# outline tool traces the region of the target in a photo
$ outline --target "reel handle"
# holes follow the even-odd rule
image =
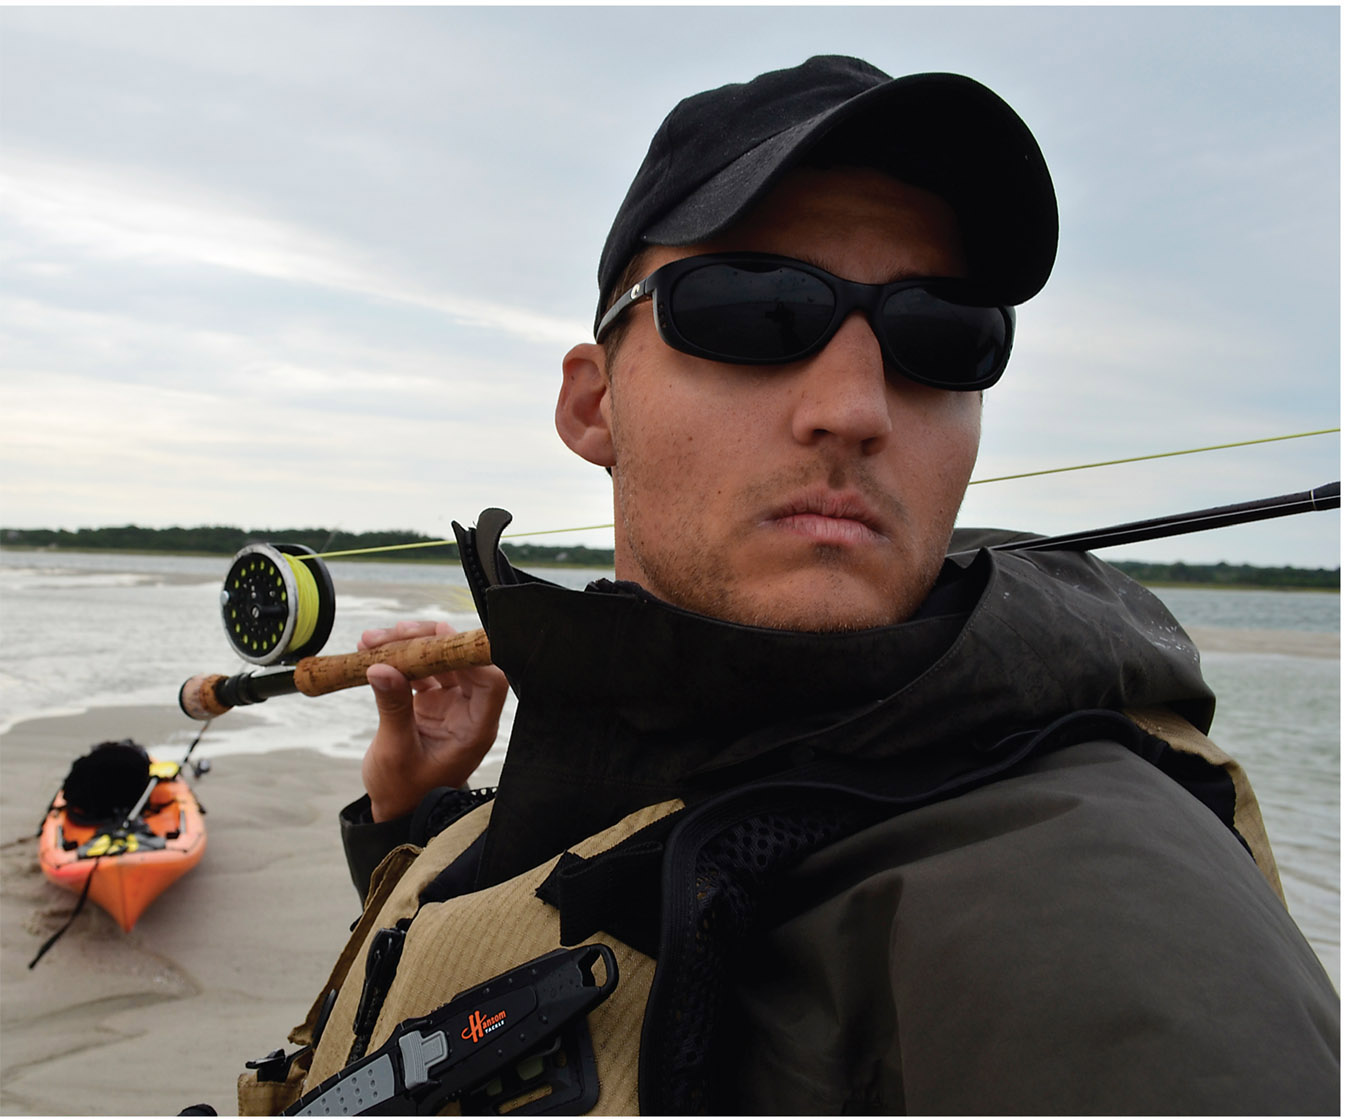
[[[390,663],[410,679],[419,679],[433,674],[492,663],[488,637],[482,628],[449,635],[412,638],[353,653],[305,657],[291,670],[276,674],[200,675],[185,681],[179,693],[179,707],[191,718],[204,722],[240,705],[257,703],[273,696],[298,692],[312,697],[366,684],[366,668],[375,663]]]

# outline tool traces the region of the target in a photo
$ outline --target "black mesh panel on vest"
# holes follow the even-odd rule
[[[686,968],[681,970],[677,997],[663,1010],[669,1061],[665,1066],[669,1096],[664,1102],[671,1113],[704,1114],[716,1109],[716,1081],[733,1070],[717,1067],[725,1052],[711,1047],[725,1013],[724,993],[733,987],[730,977],[738,951],[745,943],[771,878],[813,851],[859,829],[874,809],[824,807],[793,813],[767,813],[737,822],[708,843],[697,859],[695,881],[698,913]]]

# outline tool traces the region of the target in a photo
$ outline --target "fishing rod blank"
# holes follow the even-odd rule
[[[1087,551],[1252,522],[1305,512],[1333,509],[1340,507],[1340,482],[1334,481],[1311,490],[1180,514],[1127,523],[1105,528],[1033,540],[1009,542],[990,546],[990,550],[1060,550]]]
[[[390,663],[410,679],[491,663],[489,642],[483,629],[450,635],[410,639],[348,654],[303,657],[293,668],[235,675],[203,675],[190,678],[180,689],[179,704],[184,713],[196,720],[207,720],[238,706],[262,702],[277,695],[298,693],[315,696],[365,684],[367,667],[376,663]],[[1340,506],[1340,483],[1335,481],[1308,491],[1118,525],[1089,531],[992,545],[989,550],[1004,551],[1066,550],[1087,551]],[[270,643],[274,650],[283,644],[279,637]],[[321,560],[312,557],[307,563],[321,567]]]

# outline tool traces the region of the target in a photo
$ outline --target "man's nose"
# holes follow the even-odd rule
[[[884,362],[879,343],[866,317],[859,310],[849,315],[823,349],[802,363],[799,385],[800,392],[792,419],[793,434],[799,442],[810,444],[830,438],[860,447],[863,453],[877,453],[893,432]]]

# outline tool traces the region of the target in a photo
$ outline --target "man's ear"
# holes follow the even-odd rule
[[[572,348],[562,361],[563,378],[555,413],[556,428],[564,443],[579,456],[596,465],[612,468],[615,461],[607,398],[610,391],[604,347],[595,343],[584,343]]]

